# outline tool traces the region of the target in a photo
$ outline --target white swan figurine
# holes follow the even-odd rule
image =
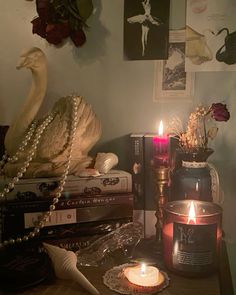
[[[59,99],[54,106],[51,113],[53,117],[52,121],[46,128],[37,147],[37,150],[29,167],[24,175],[25,178],[59,176],[61,176],[64,169],[65,162],[68,154],[68,143],[72,117],[71,96],[67,96]],[[19,111],[14,121],[9,128],[5,138],[5,147],[8,155],[13,156],[25,138],[31,124],[36,116],[45,96],[47,85],[47,62],[46,57],[41,49],[34,47],[23,53],[17,67],[19,69],[23,67],[31,70],[32,74],[32,85],[28,96],[22,107]],[[71,160],[69,174],[79,175],[80,171],[89,166],[92,159],[88,156],[88,152],[101,136],[101,125],[90,105],[80,96],[74,96],[78,103],[78,111],[77,116],[78,120]],[[10,177],[14,177],[21,167],[27,156],[32,143],[32,141],[26,146],[24,151],[19,153],[18,159],[13,163],[8,162],[4,168],[4,174]]]
[[[75,281],[79,284],[85,289],[89,292],[94,295],[97,295],[101,294],[99,292],[86,278],[77,268],[76,263],[77,265],[77,257],[75,253],[71,251],[68,251],[59,247],[55,246],[45,243],[43,243],[43,245],[51,259],[54,269],[56,276],[61,279],[70,279]]]

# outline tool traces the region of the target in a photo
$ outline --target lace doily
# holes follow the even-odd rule
[[[149,294],[153,294],[161,291],[169,285],[169,280],[170,280],[168,276],[165,272],[161,271],[160,271],[164,278],[163,283],[157,286],[153,287],[144,287],[135,285],[129,282],[126,277],[125,277],[123,272],[124,268],[132,266],[135,266],[136,264],[127,263],[122,265],[116,266],[106,272],[103,277],[103,283],[112,290],[117,292],[121,294],[140,295]]]
[[[186,161],[182,161],[182,166],[188,168],[203,168],[207,167],[208,163],[207,165],[207,162],[197,162],[193,161],[193,162]]]

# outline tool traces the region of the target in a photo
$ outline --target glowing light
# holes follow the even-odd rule
[[[124,270],[124,274],[128,281],[132,283],[137,285],[142,286],[150,287],[159,285],[161,280],[160,281],[159,274],[159,269],[153,266],[146,265],[145,263],[141,263],[141,265],[138,265],[130,267],[126,267]]]
[[[161,119],[158,130],[158,134],[159,136],[163,136],[164,130],[163,122]]]
[[[194,224],[196,224],[196,216],[194,203],[192,200],[191,202],[188,216],[188,220],[187,222],[189,225],[190,221],[193,221]]]
[[[141,275],[145,275],[146,271],[146,264],[145,263],[141,263],[141,270],[140,268]]]
[[[199,185],[197,181],[196,186],[196,192],[200,191],[199,190]]]

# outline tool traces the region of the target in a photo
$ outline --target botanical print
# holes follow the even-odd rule
[[[236,4],[235,0],[187,0],[186,39],[186,64],[185,62],[186,71],[236,71],[236,24],[235,20],[236,10]]]
[[[169,0],[131,0],[133,1],[125,0],[124,7],[124,50],[125,58],[130,59],[166,59],[167,57],[168,44]]]
[[[154,100],[157,101],[164,99],[165,100],[169,98],[174,99],[190,99],[193,93],[193,83],[194,73],[185,73],[185,30],[177,30],[175,31],[170,31],[169,50],[169,56],[168,60],[162,61],[157,62],[156,67],[155,76]]]

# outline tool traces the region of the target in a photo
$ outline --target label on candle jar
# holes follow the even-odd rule
[[[174,223],[173,234],[173,267],[177,270],[196,272],[204,272],[209,270],[216,262],[217,238],[217,224],[201,225],[195,225],[178,223]]]

